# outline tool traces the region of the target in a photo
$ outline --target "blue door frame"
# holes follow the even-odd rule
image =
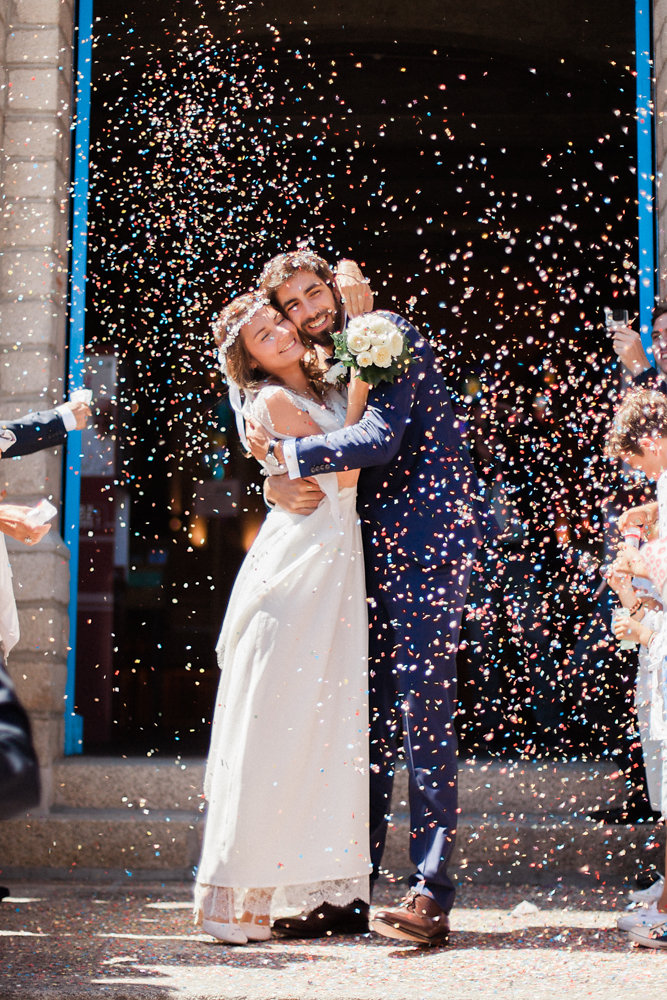
[[[77,40],[76,53],[76,121],[74,135],[74,159],[70,301],[68,386],[70,390],[82,386],[85,339],[85,311],[89,170],[89,150],[92,60],[93,0],[78,0],[76,19]],[[651,314],[655,299],[656,229],[654,215],[654,147],[652,101],[652,0],[635,0],[637,151],[639,242],[638,277],[640,328],[643,344],[649,353],[651,344]],[[76,435],[68,439],[66,458],[63,537],[70,551],[69,644],[65,712],[65,754],[69,756],[83,751],[83,718],[74,712],[78,590],[80,485],[81,481],[81,453]]]
[[[90,119],[92,66],[93,0],[79,0],[76,15],[76,117],[74,133],[72,215],[72,244],[70,278],[69,353],[68,391],[82,387],[85,343],[85,314],[88,214]],[[64,492],[63,538],[70,551],[69,636],[65,706],[65,755],[83,753],[83,718],[74,712],[77,626],[81,465],[80,434],[67,437]]]

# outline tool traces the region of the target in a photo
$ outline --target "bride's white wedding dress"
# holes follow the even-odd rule
[[[368,791],[367,622],[363,560],[354,488],[338,489],[335,473],[316,477],[326,497],[315,512],[305,517],[271,509],[237,576],[217,647],[221,676],[215,709],[205,781],[208,808],[195,899],[197,917],[231,921],[243,906],[243,890],[267,890],[254,896],[261,912],[275,887],[291,888],[287,901],[310,908],[326,901],[342,906],[356,898],[368,899],[369,852]],[[245,410],[277,437],[265,403],[272,392],[287,392],[325,433],[341,427],[345,418],[345,399],[334,389],[326,395],[326,407],[279,387],[263,387]]]

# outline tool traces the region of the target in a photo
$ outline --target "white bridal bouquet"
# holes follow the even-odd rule
[[[332,334],[335,347],[334,357],[346,367],[358,369],[360,378],[374,387],[382,381],[392,382],[407,370],[410,363],[410,350],[406,339],[397,325],[377,312],[371,312],[355,318],[350,321],[342,332]]]

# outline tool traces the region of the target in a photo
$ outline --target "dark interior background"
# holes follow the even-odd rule
[[[114,357],[115,371],[102,391],[103,429],[113,457],[105,478],[91,474],[84,490],[91,514],[82,533],[77,697],[87,751],[205,753],[218,673],[213,650],[235,572],[264,514],[255,470],[240,452],[210,345],[210,321],[228,298],[252,283],[265,258],[304,242],[332,260],[349,254],[364,266],[380,306],[395,308],[425,330],[437,348],[487,486],[502,480],[512,501],[516,531],[510,544],[489,554],[475,579],[461,660],[461,737],[475,752],[574,754],[616,752],[633,733],[626,705],[631,667],[608,643],[606,598],[595,598],[597,564],[605,555],[605,507],[616,502],[617,475],[600,461],[601,439],[619,381],[602,324],[602,306],[617,303],[635,311],[637,250],[634,96],[634,11],[625,1],[548,4],[427,2],[414,11],[389,3],[318,5],[310,3],[155,3],[99,0],[96,5],[87,333],[90,356]]]

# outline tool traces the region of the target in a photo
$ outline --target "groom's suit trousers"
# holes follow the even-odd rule
[[[456,656],[462,612],[470,575],[470,556],[464,552],[459,561],[429,568],[413,560],[400,562],[390,541],[378,536],[364,538],[370,626],[369,660],[370,716],[370,800],[371,854],[376,878],[384,846],[398,746],[402,743],[409,775],[410,855],[416,871],[410,882],[435,899],[441,908],[449,913],[454,899],[454,888],[447,868],[454,845],[457,819],[457,743],[453,720],[456,698]]]

